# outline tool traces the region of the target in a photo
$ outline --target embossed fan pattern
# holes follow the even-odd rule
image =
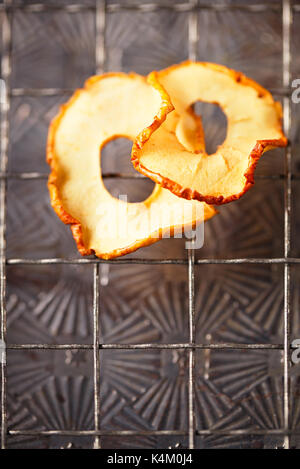
[[[9,350],[7,360],[8,430],[94,430],[93,350],[83,345],[93,344],[93,265],[20,265],[7,266],[7,304],[8,344],[80,344],[79,350]],[[102,41],[96,33],[93,7],[72,13],[54,9],[40,13],[20,8],[13,13],[12,72],[12,89],[62,89],[60,94],[21,96],[16,92],[11,97],[9,164],[9,172],[47,172],[45,145],[49,122],[74,89],[95,72],[95,41]],[[283,352],[279,350],[196,350],[195,359],[195,401],[196,429],[200,431],[195,440],[196,448],[281,448],[284,444],[283,436],[258,434],[283,427]],[[100,350],[100,430],[130,430],[137,432],[160,430],[178,430],[184,434],[188,429],[188,350],[164,349],[132,350],[106,349]],[[188,270],[186,265],[103,264],[100,268],[100,316],[99,339],[102,344],[182,344],[189,340]],[[283,264],[203,264],[195,267],[195,308],[196,344],[283,344]],[[196,259],[281,258],[284,254],[284,149],[268,152],[259,164],[255,189],[238,202],[220,208],[218,215],[206,225],[204,247],[196,252]],[[241,71],[275,91],[282,88],[282,30],[281,1],[263,1],[276,7],[261,14],[234,8],[223,12],[206,9],[198,11],[199,37],[195,49],[198,59],[221,63]],[[145,74],[189,58],[189,13],[162,9],[150,11],[113,11],[114,0],[109,0],[106,18],[105,41],[106,48],[105,69],[129,71]],[[7,203],[7,257],[16,259],[80,258],[68,228],[62,224],[51,210],[45,178],[34,180],[11,179],[8,184]],[[103,448],[188,448],[188,436],[129,436],[105,436],[101,438]],[[40,438],[10,435],[6,444],[12,448],[93,448],[94,437],[44,436]],[[141,250],[127,258],[186,260],[185,240],[171,239]],[[117,141],[105,155],[104,168],[106,173],[120,172],[132,173],[127,146]],[[300,267],[291,268],[291,308],[292,338],[300,338]],[[292,365],[291,428],[300,431],[300,366]],[[108,179],[109,190],[125,193],[142,199],[149,190],[142,180],[132,189],[132,180]],[[295,177],[293,184],[292,256],[300,255],[299,235],[300,221],[294,202],[299,199],[299,181]],[[299,107],[292,105],[292,135],[293,171],[300,170],[299,135]],[[292,30],[293,78],[299,77],[300,14],[296,12]],[[222,127],[222,121],[208,113],[205,120],[205,132],[212,142]],[[243,435],[201,435],[201,430],[245,430]],[[82,4],[95,6],[94,0],[65,0],[59,4]],[[292,436],[291,446],[300,448],[300,436]],[[212,3],[243,4],[250,2],[223,1]],[[16,2],[28,5],[33,2],[24,0]],[[138,6],[145,2],[133,0]],[[53,0],[44,3],[58,4]]]

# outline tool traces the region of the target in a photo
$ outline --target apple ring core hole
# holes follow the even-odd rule
[[[223,144],[226,138],[227,134],[227,129],[228,123],[226,115],[218,104],[208,103],[201,101],[197,101],[193,106],[194,112],[202,118],[202,123],[204,134],[205,145],[206,153],[209,155],[214,154],[217,150],[219,146]]]
[[[126,196],[127,202],[132,203],[142,202],[148,198],[154,190],[155,184],[151,179],[142,177],[133,167],[131,160],[131,153],[132,143],[131,139],[124,137],[116,137],[104,145],[101,151],[100,160],[101,168],[101,172],[103,183],[106,189],[113,197],[117,198]],[[115,177],[114,175],[120,175],[118,174],[126,175],[126,178]],[[108,175],[110,177],[104,177],[102,176]]]

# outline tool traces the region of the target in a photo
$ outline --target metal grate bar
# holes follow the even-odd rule
[[[39,180],[48,179],[49,175],[48,173],[32,172],[16,172],[2,173],[0,170],[0,179],[11,179],[28,181],[29,180]],[[147,177],[141,174],[114,173],[104,173],[101,178],[108,179],[122,179],[126,180],[143,179],[147,179]],[[256,180],[282,180],[286,179],[286,174],[273,174],[259,175],[259,174],[255,176]],[[290,175],[292,180],[300,180],[300,173]]]
[[[92,348],[93,348],[94,368],[94,421],[95,431],[99,431],[100,427],[100,355],[99,350],[100,346],[99,341],[99,321],[100,299],[100,294],[99,290],[100,286],[100,277],[99,272],[100,268],[99,264],[94,264],[93,295],[93,330],[94,340]],[[101,446],[100,438],[96,438],[94,444],[94,448],[98,450]]]
[[[93,325],[94,341],[93,345],[94,365],[94,419],[95,431],[100,431],[100,417],[101,413],[100,402],[100,376],[101,364],[99,347],[100,349],[100,330],[99,326],[100,304],[100,263],[94,263],[93,295]],[[96,74],[100,74],[104,72],[105,62],[105,12],[106,0],[96,0],[96,12],[95,19],[96,25],[95,56]],[[100,436],[95,438],[94,449],[101,449],[101,443]]]
[[[49,175],[48,173],[33,172],[7,173],[1,173],[0,171],[0,179],[16,179],[25,180],[44,179],[48,179]],[[108,173],[104,174],[101,174],[102,178],[111,179],[118,179],[116,178],[125,179],[147,179],[147,177],[143,175],[139,174],[135,175],[136,174],[116,173]]]
[[[9,179],[26,180],[24,181],[31,180],[35,180],[48,179],[49,175],[48,173],[32,172],[19,172],[1,173],[0,171],[0,179]],[[136,179],[147,179],[147,177],[141,174],[137,174],[117,173],[104,173],[101,178],[108,179],[125,179],[129,180]],[[281,180],[285,179],[285,174],[271,174],[269,175],[257,175],[256,178],[258,180]],[[300,180],[300,174],[296,174],[291,178],[294,180]]]
[[[188,408],[189,416],[188,414],[189,430],[189,449],[195,449],[195,427],[196,423],[195,414],[195,350],[196,336],[195,329],[196,331],[195,322],[195,275],[194,271],[195,261],[195,254],[193,249],[188,249],[188,292],[189,296],[188,300],[189,304],[189,368],[188,395]]]
[[[241,344],[237,343],[199,344],[192,343],[174,344],[167,343],[169,344],[95,344],[70,344],[8,344],[7,347],[8,350],[66,350],[93,350],[98,346],[99,350],[106,349],[137,350],[145,350],[143,349],[152,350],[181,350],[185,349],[190,350],[196,349],[201,350],[284,350],[284,344]]]
[[[6,261],[7,265],[46,265],[69,264],[77,265],[84,264],[106,264],[145,265],[188,265],[188,259],[152,259],[136,258],[124,259],[120,258],[109,260],[90,258],[80,258],[68,259],[64,258],[26,259],[18,259],[11,258]],[[263,265],[284,264],[300,264],[300,258],[251,258],[221,259],[223,258],[215,259],[198,259],[194,262],[196,266],[203,265],[238,265],[243,264],[247,265],[252,264]]]
[[[21,97],[25,96],[32,97],[49,97],[65,95],[71,95],[77,89],[71,89],[49,88],[50,89],[44,88],[30,88],[32,89],[26,88],[13,88],[10,93],[11,96],[16,97]],[[282,96],[282,97],[291,95],[293,90],[289,87],[284,88],[270,88],[269,90],[273,95]]]
[[[106,16],[106,0],[96,0],[96,43],[95,52],[96,70],[96,74],[100,74],[104,73],[105,69],[106,56],[105,43]]]
[[[50,97],[64,95],[70,95],[74,93],[75,89],[50,88],[13,88],[10,93],[12,97],[22,97],[26,96],[31,97]],[[288,92],[288,90],[285,91]]]
[[[194,270],[195,266],[195,261],[194,240],[191,247],[188,251],[188,288],[189,332],[189,345],[190,343],[188,362],[189,371],[188,386],[188,403],[189,449],[195,449],[195,432],[196,428],[195,409],[195,345],[196,341],[195,312],[195,274]],[[190,0],[189,4],[191,8],[188,21],[188,43],[189,59],[195,61],[197,57],[198,29],[198,16],[196,8],[198,4],[198,0]]]
[[[8,431],[8,434],[14,436],[35,436],[39,437],[46,436],[111,436],[188,436],[187,432],[179,430],[152,430],[148,431],[144,430],[137,431],[133,430],[100,431],[96,432],[92,430],[45,430],[39,431],[14,429]],[[265,436],[276,435],[281,436],[287,433],[290,435],[300,435],[300,430],[296,429],[288,432],[284,429],[252,429],[248,430],[244,429],[236,430],[228,430],[208,429],[206,430],[196,430],[195,434],[198,436],[220,435],[243,436]]]
[[[151,3],[152,2],[141,4],[132,3],[128,2],[112,4],[106,5],[106,11],[110,13],[116,13],[124,11],[136,11],[144,13],[149,13],[165,9],[180,13],[191,12],[197,10],[209,10],[218,12],[231,11],[244,11],[250,13],[262,13],[270,11],[277,12],[281,11],[281,5],[273,3],[249,4],[233,4],[223,3],[225,4],[202,3],[195,6],[195,2],[185,3],[179,3],[173,4],[169,2]],[[29,4],[15,3],[8,8],[11,10],[22,10],[31,13],[39,13],[55,11],[63,11],[69,13],[78,13],[82,11],[95,11],[95,5],[76,4],[62,5],[58,3],[56,4],[49,4],[35,3]],[[300,5],[297,4],[293,6],[296,12],[300,10]],[[4,9],[4,5],[0,4],[0,11]]]
[[[9,121],[10,99],[9,95],[11,72],[11,14],[6,10],[2,12],[2,32],[3,52],[1,66],[2,64],[2,75],[5,85],[4,102],[1,107],[2,112],[1,129],[1,171],[4,175],[7,170],[8,153],[9,143]],[[0,181],[0,273],[1,279],[0,292],[1,314],[1,340],[6,343],[7,326],[6,321],[6,206],[7,184],[6,178]],[[7,416],[6,401],[6,367],[5,360],[2,360],[1,367],[1,449],[5,448],[6,444]],[[4,7],[9,7],[12,0],[4,0]]]
[[[290,310],[291,306],[290,295],[291,286],[290,271],[290,267],[289,263],[285,263],[284,268],[284,394],[283,398],[284,414],[284,426],[286,431],[289,431],[290,406],[290,378],[289,374],[290,360]],[[283,86],[290,85],[291,79],[291,36],[292,14],[291,0],[283,0],[283,12],[282,16],[283,30]],[[286,177],[285,184],[285,201],[284,224],[284,255],[286,259],[290,256],[291,246],[291,203],[292,198],[291,165],[291,147],[290,143],[285,152]],[[291,135],[291,104],[290,99],[286,97],[284,100],[284,131],[289,139]],[[290,446],[290,440],[289,435],[286,435],[284,445],[287,450]]]
[[[159,4],[153,3],[139,5],[135,4],[113,4],[108,6],[108,11],[112,12],[117,12],[121,10],[126,10],[130,9],[145,12],[151,12],[163,9],[172,10],[178,12],[191,12],[199,10],[210,10],[218,12],[229,11],[244,11],[252,13],[260,13],[269,11],[280,12],[281,5],[267,3],[255,4],[227,4],[229,3],[220,4],[208,3],[190,2],[190,4],[183,3],[173,4],[173,5],[168,2],[160,2]]]

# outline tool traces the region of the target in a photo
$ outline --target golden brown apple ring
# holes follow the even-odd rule
[[[150,197],[140,203],[127,203],[112,196],[106,189],[103,183],[99,161],[99,155],[102,147],[109,141],[118,137],[126,137],[133,140],[144,127],[150,124],[157,125],[152,118],[160,102],[160,94],[147,83],[145,78],[134,74],[128,75],[119,73],[93,77],[87,81],[84,89],[78,90],[67,104],[62,107],[61,111],[51,124],[48,140],[47,158],[52,170],[48,182],[52,206],[63,222],[70,225],[80,254],[87,255],[95,253],[99,257],[107,259],[127,254],[143,246],[153,243],[169,232],[173,234],[182,231],[184,227],[191,227],[198,221],[209,218],[215,214],[213,207],[197,202],[190,202],[179,198],[157,185]],[[185,116],[186,121],[182,133],[182,142],[193,134],[193,142],[189,145],[193,150],[200,144],[195,135],[195,120],[189,110]],[[149,224],[149,217],[154,212],[154,219]],[[171,107],[168,102],[165,107]]]
[[[161,102],[156,111],[158,125],[146,127],[137,138],[132,150],[132,161],[135,168],[178,196],[188,199],[195,199],[212,204],[224,204],[240,198],[254,183],[254,172],[258,161],[264,152],[275,147],[283,147],[287,145],[287,140],[282,131],[282,112],[281,105],[274,101],[270,93],[252,80],[240,73],[216,64],[186,62],[158,72],[152,72],[148,78],[148,82],[161,93]],[[182,124],[182,116],[195,101],[200,101],[217,104],[221,107],[228,119],[227,138],[214,155],[209,155],[203,150],[198,153],[187,150],[179,143]],[[174,105],[175,111],[172,112],[168,103]]]

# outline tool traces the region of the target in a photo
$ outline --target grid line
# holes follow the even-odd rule
[[[195,414],[195,349],[196,338],[195,315],[195,274],[194,270],[195,264],[195,256],[194,249],[190,248],[188,251],[188,283],[189,325],[189,367],[188,398],[188,414],[189,436],[189,449],[195,449],[195,427],[196,423]]]
[[[283,399],[284,421],[284,427],[287,432],[289,428],[290,410],[290,377],[289,373],[290,363],[290,315],[291,303],[290,299],[291,281],[290,265],[286,262],[284,266],[284,394]],[[285,199],[284,220],[284,253],[285,259],[289,257],[291,249],[291,205],[292,201],[291,164],[291,146],[290,140],[285,152],[285,164],[286,176],[284,188]],[[291,0],[282,0],[283,4],[282,13],[283,41],[283,86],[291,84],[291,35],[292,15]],[[284,130],[289,140],[291,136],[291,100],[285,96],[284,101]],[[290,437],[286,434],[284,442],[284,449],[290,449]]]
[[[284,350],[284,344],[253,344],[227,343],[205,344],[186,343],[180,344],[181,343],[170,344],[172,343],[164,344],[98,344],[99,350],[111,349],[130,350],[181,350],[185,349],[190,350],[194,349],[209,350]],[[7,350],[87,350],[95,350],[95,344],[7,344]]]
[[[30,97],[49,97],[65,95],[71,95],[77,90],[73,88],[72,89],[56,88],[12,88],[9,94],[13,97],[21,97],[25,96]],[[293,91],[291,87],[285,87],[287,88],[281,87],[282,88],[275,87],[277,88],[269,88],[269,90],[273,95],[282,96],[282,97],[291,95]]]
[[[16,172],[4,173],[0,172],[0,179],[17,179],[27,181],[35,180],[48,179],[49,175],[48,173],[32,172]],[[136,174],[138,175],[133,174],[121,173],[105,173],[100,176],[105,179],[126,179],[130,180],[139,179],[147,179],[147,177],[141,174]],[[256,175],[256,180],[282,180],[286,178],[285,174],[272,174],[268,175]],[[292,177],[293,180],[300,180],[300,174],[294,174]]]
[[[188,366],[189,370],[188,377],[188,424],[189,430],[188,441],[189,449],[195,449],[195,432],[196,428],[195,409],[195,344],[196,340],[195,323],[195,261],[194,240],[191,241],[192,246],[187,250],[188,264],[188,301],[189,323],[189,343],[190,345],[188,357]],[[190,0],[191,12],[189,13],[188,24],[188,49],[189,59],[194,61],[197,60],[198,26],[198,17],[196,9],[199,0]]]
[[[4,98],[1,108],[1,171],[4,175],[7,170],[8,161],[9,131],[10,90],[11,67],[11,13],[6,10],[2,13],[2,39],[4,52],[3,52],[1,64],[2,68],[2,76],[5,85]],[[7,180],[3,178],[0,182],[0,275],[1,279],[0,292],[1,316],[1,339],[6,345],[7,326],[6,321],[6,208],[7,186]],[[7,386],[6,366],[4,358],[1,364],[1,449],[5,448],[6,444],[7,426],[6,386]],[[10,7],[12,0],[4,0],[4,7]]]
[[[94,419],[95,431],[99,431],[100,429],[101,408],[100,404],[100,378],[101,364],[99,347],[100,349],[100,330],[99,326],[100,320],[100,264],[95,262],[94,267],[93,290],[93,327],[94,341],[93,345],[94,365]],[[96,29],[95,46],[95,68],[96,74],[104,73],[105,65],[105,27],[106,23],[105,19],[106,11],[106,0],[96,0],[95,29]],[[94,449],[101,449],[101,441],[100,436],[96,436],[94,443]]]
[[[99,264],[146,265],[188,265],[188,259],[164,259],[132,258],[128,259],[118,258],[109,260],[97,258],[98,259],[92,258],[46,258],[40,259],[18,258],[11,258],[6,261],[7,265],[56,265],[63,264],[76,265],[89,264],[87,265]],[[264,265],[277,265],[284,264],[295,265],[300,264],[300,258],[284,258],[238,258],[228,259],[216,258],[218,259],[211,258],[197,259],[195,262],[195,266],[204,265],[238,265],[242,264],[247,265],[251,264]]]
[[[100,346],[99,339],[99,323],[100,301],[100,294],[99,290],[100,286],[100,277],[99,273],[100,269],[100,264],[94,264],[93,291],[93,332],[94,340],[92,348],[93,348],[94,380],[94,423],[95,431],[100,431],[100,365],[100,354],[99,350]],[[101,449],[101,443],[100,438],[96,438],[94,444],[94,449]]]
[[[94,448],[101,448],[101,436],[170,435],[188,436],[189,448],[195,448],[195,437],[199,435],[279,435],[284,437],[284,448],[290,448],[290,436],[300,434],[300,430],[291,430],[290,425],[290,327],[290,291],[291,287],[290,268],[292,264],[300,264],[300,258],[291,258],[291,220],[292,178],[300,179],[300,175],[292,175],[291,163],[292,149],[290,143],[285,154],[285,174],[266,176],[260,178],[283,179],[285,183],[284,240],[284,257],[279,258],[201,259],[195,261],[194,250],[189,248],[186,259],[117,259],[108,261],[94,258],[82,258],[68,259],[64,258],[40,259],[6,259],[5,233],[6,229],[6,203],[7,179],[14,178],[23,180],[46,179],[48,175],[36,172],[28,173],[7,173],[7,155],[9,135],[9,123],[8,114],[11,96],[53,96],[57,94],[70,94],[74,90],[10,88],[11,64],[11,21],[13,12],[19,8],[27,12],[62,11],[74,13],[86,10],[95,11],[96,32],[95,51],[96,73],[104,72],[106,55],[105,42],[105,22],[106,12],[111,13],[127,10],[133,10],[145,13],[165,9],[189,13],[189,59],[197,59],[198,27],[198,11],[205,9],[214,11],[241,10],[251,13],[270,11],[282,13],[283,35],[283,56],[282,87],[272,90],[273,94],[278,94],[284,97],[284,128],[286,135],[290,138],[291,128],[291,28],[293,12],[300,13],[300,4],[292,5],[290,0],[284,0],[277,4],[219,5],[209,4],[201,4],[196,0],[171,5],[166,3],[137,5],[128,3],[120,4],[106,4],[105,0],[96,0],[95,5],[54,5],[36,4],[30,5],[12,4],[12,0],[5,0],[0,6],[0,12],[3,16],[3,28],[2,32],[4,47],[2,62],[3,77],[6,84],[7,97],[1,125],[0,220],[0,273],[1,287],[0,291],[1,311],[1,339],[6,340],[6,265],[89,264],[94,266],[93,289],[93,344],[6,344],[6,350],[92,350],[94,362],[94,430],[88,431],[55,430],[35,431],[12,429],[7,430],[6,397],[6,372],[4,364],[1,369],[2,384],[1,395],[2,426],[1,431],[1,447],[5,448],[7,435],[14,436],[23,435],[42,436],[53,435],[84,436],[89,435],[95,437]],[[101,371],[100,351],[113,349],[130,350],[162,350],[166,349],[187,350],[189,356],[188,431],[165,430],[147,431],[101,431],[100,375]],[[167,344],[100,344],[99,322],[100,310],[100,268],[101,264],[141,264],[152,265],[161,264],[188,265],[189,343]],[[284,344],[239,344],[232,343],[196,344],[195,333],[195,267],[209,264],[261,264],[265,265],[280,264],[284,265]],[[200,350],[282,350],[284,354],[284,376],[283,399],[284,423],[283,428],[256,430],[252,429],[232,430],[197,430],[195,420],[195,392],[194,388],[195,370],[195,351]],[[103,176],[109,178],[132,178],[132,175],[116,174],[108,174]]]
[[[135,430],[99,431],[97,432],[93,430],[43,430],[39,431],[27,430],[19,430],[9,430],[8,434],[12,436],[54,436],[52,435],[61,436],[188,436],[188,432],[180,430],[141,430],[139,431]],[[195,432],[196,436],[222,435],[237,436],[253,436],[260,435],[262,436],[277,435],[281,436],[287,433],[289,435],[300,435],[300,430],[298,429],[286,431],[284,428],[280,429],[252,429],[248,430],[244,429],[236,430],[224,430],[212,429],[196,430]]]
[[[226,4],[228,3],[220,4],[206,3],[186,2],[171,4],[168,2],[161,1],[159,4],[150,2],[142,4],[130,3],[129,1],[124,3],[108,4],[106,6],[106,11],[109,13],[116,13],[124,11],[137,11],[143,13],[149,13],[162,10],[168,10],[183,13],[204,10],[209,10],[218,12],[231,11],[244,11],[250,13],[279,12],[281,11],[281,7],[280,3],[276,4],[265,3],[257,4]],[[56,4],[49,4],[35,3],[29,4],[15,3],[10,5],[0,4],[0,11],[5,9],[9,11],[22,10],[31,13],[38,13],[56,11],[63,11],[69,13],[78,13],[84,11],[95,11],[97,7],[93,5],[77,4],[62,5],[58,3]],[[296,4],[292,7],[296,13],[300,11],[300,4]]]

